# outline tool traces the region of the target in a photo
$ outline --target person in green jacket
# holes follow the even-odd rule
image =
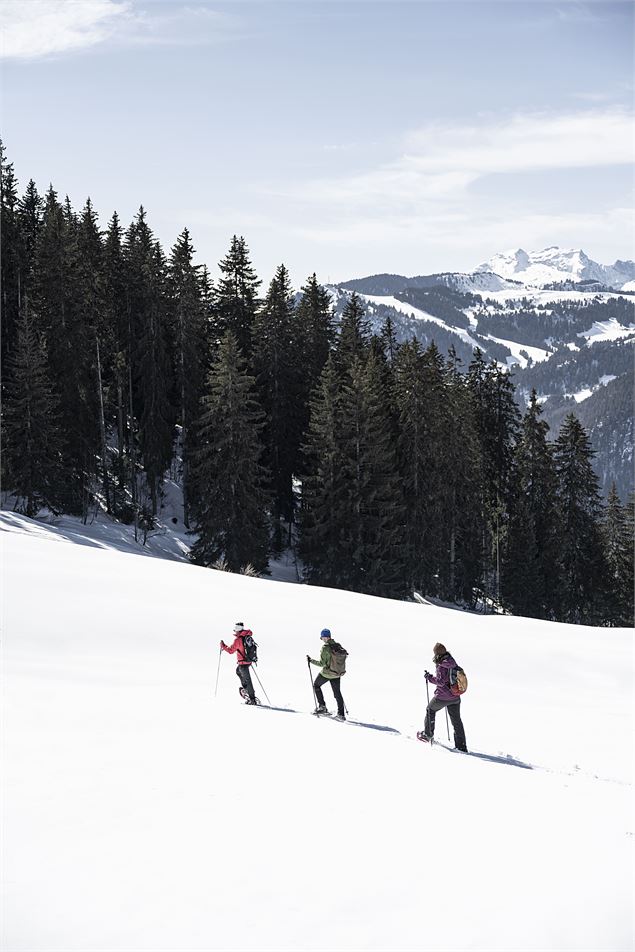
[[[314,684],[315,693],[318,704],[315,714],[328,714],[321,688],[328,680],[331,684],[337,704],[338,711],[336,720],[345,721],[345,707],[340,688],[340,676],[335,672],[331,670],[331,650],[330,645],[333,641],[330,630],[322,629],[320,636],[322,646],[319,660],[314,660],[307,654],[307,661],[311,664],[322,667],[322,669],[315,679]]]

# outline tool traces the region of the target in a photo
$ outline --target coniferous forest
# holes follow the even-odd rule
[[[234,235],[213,283],[205,266],[197,265],[191,234],[185,228],[167,254],[153,235],[143,206],[128,226],[115,213],[103,228],[89,199],[79,212],[51,187],[41,196],[31,180],[21,194],[13,168],[1,151],[2,487],[18,510],[33,518],[44,508],[85,518],[97,508],[132,526],[141,540],[157,521],[166,471],[178,463],[185,523],[192,533],[191,559],[200,565],[264,573],[269,559],[292,545],[301,557],[307,582],[401,599],[417,592],[446,601],[567,622],[610,625],[633,625],[633,499],[623,502],[614,489],[602,500],[588,436],[574,414],[568,415],[557,435],[549,432],[534,393],[523,417],[517,406],[512,375],[477,350],[468,364],[432,344],[425,350],[415,341],[398,344],[389,318],[380,336],[371,334],[361,299],[353,291],[337,328],[328,293],[311,274],[297,294],[282,263],[266,288],[254,271],[245,239]]]

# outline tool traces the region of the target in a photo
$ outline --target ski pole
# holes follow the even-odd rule
[[[216,683],[214,697],[218,696],[217,695],[218,683],[219,677],[220,667],[222,652],[222,648],[219,648],[219,656]]]
[[[311,685],[312,692],[314,697],[314,701],[317,709],[318,705],[317,698],[313,681],[311,669],[311,664],[309,660],[306,661],[308,666]]]
[[[254,667],[254,673],[259,684],[266,698],[269,705],[271,705],[271,702],[261,681]]]
[[[447,731],[448,741],[450,741],[449,720],[447,707],[445,708],[446,720],[446,727]]]
[[[430,702],[429,693],[429,684],[426,678],[426,686],[427,704],[425,721],[424,726],[424,735],[426,732],[426,726],[429,730],[430,724],[430,719],[429,706]],[[430,734],[430,743],[434,742]]]

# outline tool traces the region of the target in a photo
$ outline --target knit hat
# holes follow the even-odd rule
[[[441,643],[437,643],[434,645],[433,652],[434,658],[440,658],[447,653],[446,647]]]
[[[322,630],[320,634],[320,638],[330,638],[331,636],[331,631],[326,628]]]

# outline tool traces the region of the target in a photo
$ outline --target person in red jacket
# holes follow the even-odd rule
[[[254,690],[251,678],[250,669],[251,663],[247,660],[244,648],[243,638],[247,635],[252,635],[251,631],[244,628],[244,623],[240,622],[235,624],[234,629],[234,642],[229,646],[221,639],[220,648],[230,654],[238,652],[238,662],[236,672],[241,683],[242,690],[248,697],[247,704],[257,704]]]

